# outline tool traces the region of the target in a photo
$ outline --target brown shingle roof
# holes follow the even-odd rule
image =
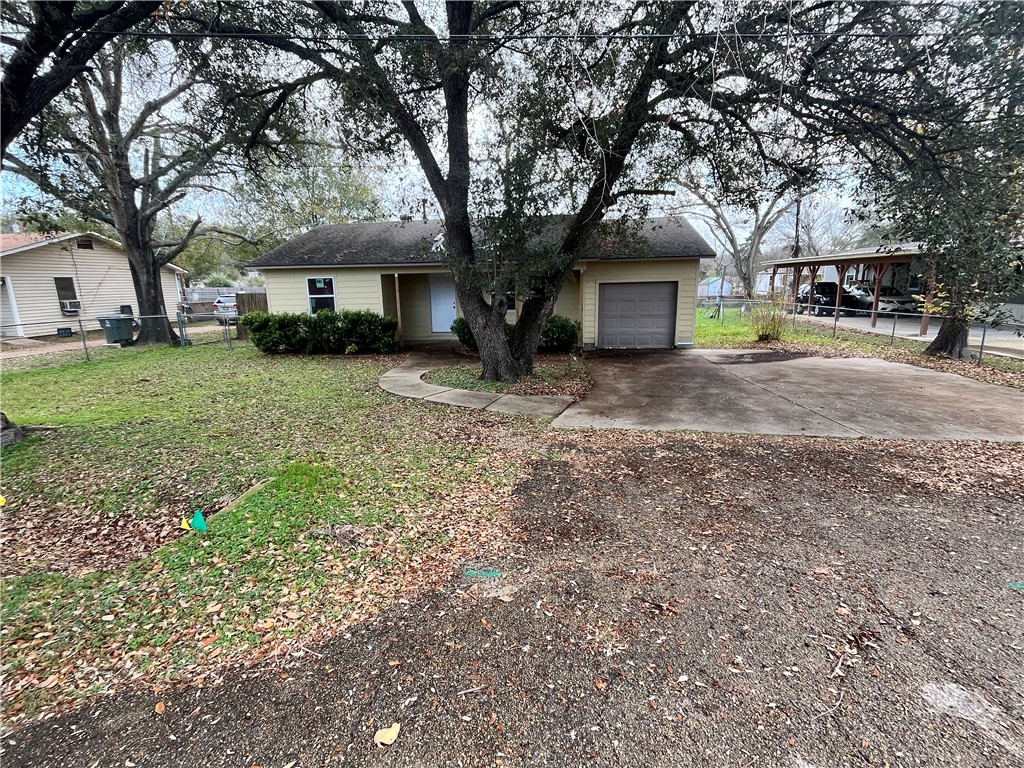
[[[341,266],[438,265],[442,263],[441,254],[435,245],[442,228],[439,221],[390,222],[365,222],[321,226],[287,242],[249,263],[251,268]],[[603,224],[594,239],[597,244],[583,260],[657,259],[666,258],[702,258],[714,256],[714,251],[683,217],[665,217],[646,221],[638,234],[628,227],[623,232],[610,221]],[[567,217],[552,217],[552,228],[566,223]]]
[[[25,246],[50,240],[62,237],[66,233],[49,234],[30,232],[23,233],[0,233],[0,253],[8,252]]]

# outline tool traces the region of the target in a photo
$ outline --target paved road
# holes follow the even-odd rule
[[[605,354],[587,359],[596,385],[586,398],[567,409],[553,424],[559,428],[614,428],[762,434],[961,440],[1024,441],[1024,392],[917,367],[875,359],[795,357],[769,351],[691,350],[674,352]]]

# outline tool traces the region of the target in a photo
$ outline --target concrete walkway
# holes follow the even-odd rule
[[[456,389],[433,385],[423,381],[422,376],[431,370],[465,362],[464,358],[434,356],[414,354],[406,362],[384,374],[379,381],[379,386],[387,392],[404,397],[457,406],[517,415],[551,419],[557,417],[573,402],[572,398],[563,396],[528,396]]]

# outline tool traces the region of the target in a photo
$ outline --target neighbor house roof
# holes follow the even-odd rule
[[[47,245],[82,239],[98,240],[118,250],[123,250],[120,243],[108,237],[91,232],[76,232],[74,233],[54,233],[50,234],[36,233],[0,233],[0,257],[9,256]],[[175,273],[184,273],[188,271],[174,264],[167,264],[163,267]]]
[[[391,221],[387,222],[362,222],[318,227],[283,244],[246,265],[256,269],[318,266],[356,266],[441,265],[442,225],[439,221]],[[635,259],[702,258],[714,256],[714,251],[683,217],[665,217],[644,221],[638,234],[627,225],[621,233],[613,221],[604,222],[595,237],[596,245],[582,261]],[[551,217],[552,228],[566,222],[568,217]]]

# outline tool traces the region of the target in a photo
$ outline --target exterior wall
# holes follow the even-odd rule
[[[265,273],[269,312],[309,313],[309,305],[306,280],[310,278],[334,278],[335,309],[368,310],[384,314],[381,272],[380,268],[351,268],[343,269],[327,267],[323,268],[267,269]]]
[[[0,257],[0,272],[6,278],[10,278],[24,335],[29,336],[53,335],[58,327],[72,327],[76,332],[79,318],[87,330],[98,330],[97,316],[117,312],[121,304],[131,304],[137,313],[138,307],[129,265],[123,251],[93,238],[94,249],[78,249],[73,240],[42,245],[36,248]],[[78,299],[83,303],[79,315],[62,315],[54,281],[54,277],[73,277]],[[162,283],[164,287],[166,309],[170,318],[176,318],[178,295],[173,272],[163,269]],[[5,307],[5,318],[10,309]]]
[[[364,268],[277,268],[264,270],[270,312],[308,312],[306,278],[331,277],[335,282],[335,304],[337,309],[366,309],[383,314],[394,313],[393,274],[400,274],[400,307],[404,340],[408,342],[454,340],[454,334],[431,332],[429,273],[448,271],[441,267]],[[603,282],[678,282],[675,346],[693,345],[696,320],[696,299],[699,259],[649,261],[593,262],[583,264],[575,279],[567,282],[556,301],[555,313],[582,323],[584,344],[594,346],[597,334],[598,285]],[[516,315],[509,313],[509,321],[513,323]],[[462,316],[461,307],[457,307],[457,315]]]
[[[598,309],[598,287],[601,283],[630,282],[678,282],[675,345],[679,347],[688,347],[693,345],[696,322],[696,291],[699,280],[699,259],[694,259],[602,262],[587,262],[582,275],[583,307],[582,327],[584,346],[596,346]]]
[[[400,278],[400,295],[404,340],[414,342],[445,341],[457,339],[453,333],[434,333],[431,328],[431,304],[429,278],[429,272],[415,274],[403,274]],[[462,317],[461,307],[456,296],[456,317]],[[443,268],[429,271],[448,273]]]
[[[395,276],[392,274],[380,274],[383,313],[385,316],[398,317],[398,311],[396,291],[395,286]]]
[[[163,291],[165,309],[168,316],[174,320],[177,316],[178,304],[183,301],[183,297],[181,293],[176,273],[166,269],[161,269],[161,283]],[[132,302],[136,312],[138,312],[134,299]]]
[[[573,277],[567,280],[558,296],[553,314],[566,317],[576,322],[580,322],[580,305],[581,275],[580,271],[574,271]]]

